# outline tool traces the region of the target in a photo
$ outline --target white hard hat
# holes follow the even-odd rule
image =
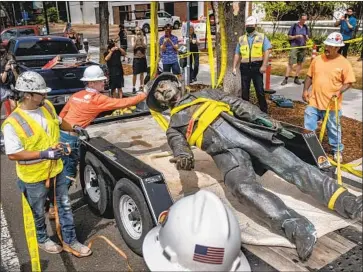
[[[256,25],[257,23],[257,18],[253,16],[249,16],[246,21],[245,23],[246,27],[248,25]]]
[[[47,87],[44,79],[40,74],[32,71],[26,71],[19,75],[18,79],[16,80],[15,89],[16,90],[22,92],[45,93],[47,93],[51,91],[51,90],[52,89]]]
[[[102,69],[97,65],[91,65],[85,69],[83,76],[83,77],[79,80],[88,82],[93,81],[101,81],[106,80],[106,78]]]
[[[341,34],[337,32],[332,32],[334,33],[329,34],[325,41],[324,42],[325,45],[333,46],[338,47],[343,47],[345,45],[343,41],[343,38]]]
[[[146,236],[143,245],[143,256],[148,268],[152,271],[250,271],[250,267],[246,258],[240,249],[241,247],[241,234],[238,222],[231,210],[223,204],[217,196],[210,192],[202,190],[193,195],[185,197],[176,202],[170,209],[163,222],[151,230]]]

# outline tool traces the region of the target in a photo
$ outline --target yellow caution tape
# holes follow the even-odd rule
[[[225,27],[224,8],[223,10],[224,4],[222,3],[218,3],[218,17],[220,29],[221,45],[221,65],[220,74],[218,78],[217,86],[221,85],[225,76],[226,71],[227,67],[227,49],[228,51],[227,44],[227,40]]]
[[[311,48],[314,46],[312,45],[309,45],[307,46],[290,47],[282,48],[274,49],[270,49],[273,51],[277,51],[290,50],[294,49],[307,48]],[[319,46],[318,44],[317,46]]]
[[[38,244],[36,234],[36,229],[33,215],[29,204],[23,192],[22,196],[22,200],[23,216],[25,235],[30,256],[32,271],[41,271],[40,258],[38,248]]]
[[[358,37],[360,38],[350,39],[352,40],[342,41],[346,44],[347,43],[355,43],[361,41],[362,41],[363,37]]]
[[[339,151],[340,146],[338,142],[338,152],[337,150],[338,155],[337,162],[329,158],[328,159],[329,161],[332,165],[337,167],[337,178],[338,184],[342,185],[342,180],[341,171],[347,172],[352,174],[358,177],[362,178],[363,174],[361,170],[357,170],[353,168],[357,167],[361,165],[361,163],[353,164],[341,164],[340,161],[340,149]],[[320,142],[322,142],[324,137],[331,106],[334,102],[335,113],[336,117],[336,122],[337,128],[339,124],[338,107],[338,99],[335,95],[331,100],[328,105],[324,118],[319,136],[319,137]]]
[[[207,16],[207,36],[208,52],[208,56],[210,68],[211,80],[211,85],[214,90],[215,87],[215,82],[214,59],[212,43],[211,27],[210,24],[209,16]]]

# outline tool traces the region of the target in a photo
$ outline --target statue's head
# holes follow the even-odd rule
[[[148,94],[146,102],[149,108],[154,111],[161,112],[168,109],[168,108],[172,108],[175,104],[181,97],[183,93],[182,91],[182,87],[181,83],[175,75],[171,73],[161,73],[155,80],[148,82],[148,84],[144,87],[147,88]]]

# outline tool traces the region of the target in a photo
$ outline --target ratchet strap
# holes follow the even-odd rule
[[[226,112],[231,115],[234,115],[230,110],[229,105],[223,102],[213,100],[205,98],[198,98],[193,101],[176,107],[171,110],[171,116],[184,109],[188,107],[196,105],[201,104],[199,108],[194,112],[188,124],[186,138],[190,146],[196,145],[197,147],[201,148],[203,139],[203,133],[208,127],[222,112]],[[194,124],[198,119],[198,123],[196,128],[194,131]]]
[[[352,174],[358,177],[362,178],[363,176],[362,171],[353,168],[357,167],[361,165],[361,163],[357,163],[355,164],[351,163],[347,164],[341,164],[340,161],[340,145],[341,139],[338,139],[337,162],[336,162],[332,159],[328,158],[329,162],[333,165],[337,167],[337,170],[338,184],[342,184],[341,170]],[[331,107],[334,105],[336,120],[336,124],[338,131],[340,124],[339,120],[338,103],[338,97],[334,96],[330,101],[325,114],[322,126],[319,137],[320,142],[322,142],[324,137],[328,119]]]

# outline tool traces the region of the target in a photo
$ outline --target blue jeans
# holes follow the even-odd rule
[[[49,191],[49,193],[53,194],[54,183],[54,179],[51,179],[51,185],[49,189],[45,188],[45,180],[35,183],[26,183],[19,179],[18,181],[18,185],[21,191],[25,193],[27,199],[32,210],[35,223],[37,237],[38,243],[44,243],[49,237],[46,230],[44,205]],[[62,172],[56,176],[56,196],[62,235],[64,242],[68,244],[72,244],[77,239],[76,236],[74,221],[70,201],[68,194],[68,188],[70,181],[65,178],[64,172]]]
[[[180,65],[179,67],[179,63],[177,60],[177,62],[170,64],[163,64],[163,72],[171,72],[175,75],[179,75],[181,74]]]
[[[328,117],[327,126],[328,140],[333,152],[337,152],[338,148],[338,142],[339,144],[339,149],[341,152],[344,148],[344,146],[341,142],[341,133],[340,118],[343,113],[340,109],[338,113],[339,117],[339,126],[337,128],[335,111],[331,110]],[[311,106],[307,106],[305,110],[304,119],[304,127],[309,130],[315,131],[317,127],[317,123],[319,120],[323,120],[326,112],[325,110],[320,110]]]
[[[69,143],[71,148],[71,154],[68,156],[63,156],[62,159],[64,167],[64,171],[66,177],[67,176],[75,178],[77,174],[77,167],[79,159],[79,140],[77,136],[69,135],[68,133],[61,131],[60,137],[61,135],[60,141],[63,143]]]

